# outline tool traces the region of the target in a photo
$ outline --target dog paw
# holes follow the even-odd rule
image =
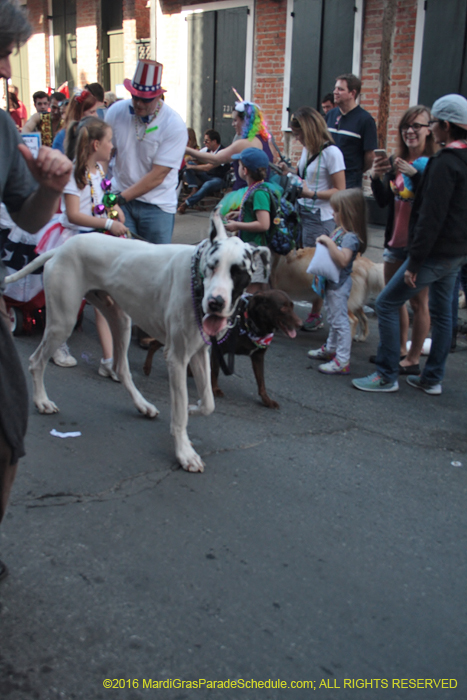
[[[213,393],[216,398],[222,398],[225,396],[223,391],[219,388],[215,388],[217,389],[213,389]]]
[[[204,472],[205,465],[200,456],[191,448],[188,450],[184,451],[184,453],[177,456],[179,462],[183,469],[189,472],[196,473],[200,473]]]
[[[188,407],[188,414],[191,415],[200,415],[201,412],[199,403],[195,404],[189,404]]]
[[[53,402],[48,399],[42,400],[35,400],[35,404],[40,414],[51,414],[58,413],[59,409],[57,405]]]
[[[261,397],[263,403],[265,407],[273,409],[279,409],[279,404],[275,401],[266,396],[267,397]]]
[[[137,407],[139,412],[146,416],[150,418],[156,418],[160,413],[156,407],[152,404],[146,401],[142,402],[138,402]]]

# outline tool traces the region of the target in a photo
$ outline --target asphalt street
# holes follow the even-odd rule
[[[48,392],[62,410],[54,416],[39,415],[31,404],[26,456],[21,462],[10,505],[0,532],[0,556],[9,565],[10,577],[0,584],[0,698],[7,700],[131,700],[157,698],[172,700],[303,700],[462,700],[467,697],[466,624],[467,340],[459,338],[458,350],[449,357],[442,396],[428,396],[400,381],[399,393],[372,396],[352,389],[349,377],[321,375],[305,352],[325,342],[326,329],[290,340],[277,334],[266,357],[266,382],[269,394],[281,404],[277,411],[264,408],[258,398],[249,358],[236,358],[236,375],[219,379],[225,393],[211,416],[189,419],[189,436],[206,463],[205,474],[188,474],[177,467],[170,430],[168,376],[162,352],[156,354],[150,378],[143,375],[144,352],[132,341],[129,363],[137,386],[162,412],[156,421],[140,417],[123,387],[96,374],[100,355],[92,310],[87,306],[82,331],[75,331],[68,344],[80,363],[68,370],[50,364],[45,375]],[[373,370],[367,359],[377,346],[377,322],[372,316],[368,341],[352,346],[351,377],[363,376]],[[207,215],[195,213],[177,217],[175,241],[194,243],[207,234]],[[25,371],[40,335],[16,338]],[[381,261],[382,231],[374,228],[368,255]],[[50,435],[51,429],[82,434],[64,439]],[[190,398],[195,398],[193,379],[188,379]]]

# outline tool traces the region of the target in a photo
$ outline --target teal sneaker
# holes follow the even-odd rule
[[[440,383],[432,385],[429,384],[424,381],[421,376],[409,375],[406,379],[408,384],[414,387],[422,390],[426,393],[430,395],[440,395],[442,392],[442,387]]]
[[[393,382],[386,380],[377,372],[376,372],[366,377],[352,380],[352,385],[359,390],[370,392],[386,392],[386,393],[398,391],[399,387],[397,380]]]

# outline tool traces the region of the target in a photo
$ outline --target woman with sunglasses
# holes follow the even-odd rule
[[[302,196],[298,201],[302,230],[302,246],[307,247],[315,247],[317,238],[321,235],[329,235],[336,229],[330,202],[331,196],[338,191],[345,189],[345,167],[343,153],[334,143],[333,139],[327,128],[324,118],[313,108],[305,106],[299,108],[292,117],[290,124],[293,136],[303,147],[297,170],[298,174],[304,181]],[[321,311],[323,301],[320,297],[314,302],[310,313],[301,329],[306,331],[313,331],[323,327]],[[282,164],[282,170],[286,171],[288,167]]]
[[[436,147],[429,126],[430,110],[421,104],[409,108],[401,117],[398,127],[398,141],[396,155],[390,158],[383,154],[377,153],[370,172],[372,189],[375,200],[380,207],[388,206],[388,215],[384,241],[384,251],[383,255],[385,284],[386,285],[407,258],[408,229],[413,200],[429,157],[434,154]],[[430,318],[428,306],[428,288],[425,288],[410,300],[413,313],[412,340],[410,348],[407,352],[409,321],[408,309],[404,304],[400,309],[400,374],[413,374],[419,372],[419,362],[424,341],[430,329]],[[376,356],[371,356],[369,360],[375,362]]]

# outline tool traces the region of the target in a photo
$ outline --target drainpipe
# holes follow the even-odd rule
[[[391,68],[393,48],[393,42],[396,25],[397,0],[386,0],[384,8],[383,18],[382,33],[380,76],[380,98],[377,123],[378,146],[385,149],[387,140],[387,130],[389,114],[390,100],[390,86]]]
[[[55,91],[57,87],[55,83],[55,67],[54,46],[53,23],[53,11],[52,0],[48,0],[48,33],[49,55],[49,67],[50,85],[53,89]]]
[[[157,57],[157,4],[158,0],[150,0],[150,46],[151,60],[157,60],[156,55]]]

